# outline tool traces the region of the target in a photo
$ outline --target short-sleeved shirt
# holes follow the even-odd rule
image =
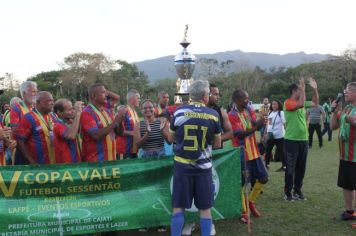
[[[16,128],[18,127],[23,116],[32,110],[32,108],[28,108],[24,102],[22,101],[18,103],[17,103],[11,107],[10,114],[10,127],[12,128]]]
[[[340,159],[342,160],[356,163],[356,151],[355,153],[356,147],[355,139],[356,133],[356,129],[355,124],[351,124],[347,122],[346,121],[346,114],[343,112],[338,115],[338,119],[340,119],[341,123],[340,130],[341,152]],[[356,106],[355,106],[347,105],[344,110],[347,109],[351,109],[349,116],[356,118]]]
[[[228,114],[229,119],[232,126],[234,136],[232,140],[232,145],[235,147],[240,147],[244,150],[240,152],[242,161],[244,157],[247,161],[253,160],[259,158],[260,154],[258,149],[255,132],[243,138],[239,138],[238,135],[243,132],[251,128],[256,125],[257,118],[255,113],[252,108],[253,107],[249,107],[240,112],[234,107]]]
[[[57,118],[57,120],[54,124],[54,146],[56,161],[56,163],[76,163],[81,162],[81,159],[79,150],[78,139],[76,139],[70,140],[65,138],[70,128],[70,124],[68,124],[61,120]]]
[[[326,123],[330,123],[330,118],[331,108],[329,104],[330,103],[325,102],[323,105],[323,107],[325,114],[325,121]]]
[[[82,162],[95,162],[109,160],[116,160],[116,147],[115,136],[114,132],[109,133],[107,136],[100,140],[94,140],[90,135],[90,133],[94,132],[106,127],[112,123],[113,117],[110,112],[104,108],[99,111],[94,105],[90,104],[83,110],[81,115],[80,122],[81,129],[83,141],[82,142]]]
[[[284,137],[285,133],[284,124],[286,123],[283,111],[273,111],[269,114],[268,119],[267,132],[272,132],[275,139],[279,139]]]
[[[55,163],[54,149],[53,144],[53,135],[52,131],[53,123],[49,115],[38,115],[38,110],[36,113],[35,110],[25,114],[21,120],[20,125],[17,130],[16,135],[17,140],[22,140],[26,146],[30,154],[38,164],[51,164]]]
[[[200,173],[211,169],[212,165],[211,159],[212,153],[212,147],[215,136],[221,136],[221,129],[217,112],[201,103],[194,103],[196,102],[179,107],[175,112],[170,127],[170,132],[174,134],[176,144],[174,149],[175,157],[175,170],[187,173]]]
[[[287,99],[284,104],[284,111],[286,122],[286,128],[285,139],[297,141],[307,141],[308,139],[308,131],[306,123],[306,113],[305,108],[306,108],[310,107],[312,103],[308,101],[304,103],[304,107],[294,110],[297,106],[297,101],[293,99]]]
[[[118,149],[121,154],[136,154],[138,151],[137,145],[134,141],[134,137],[130,135],[126,135],[118,138],[118,145],[119,145]],[[123,127],[125,131],[134,131],[135,125],[139,124],[139,119],[137,114],[135,110],[129,106],[127,106],[128,110],[125,115],[123,123]]]
[[[319,124],[321,123],[321,119],[322,115],[325,115],[324,109],[319,105],[320,106],[315,106],[308,109],[307,112],[307,113],[309,117],[309,124]]]

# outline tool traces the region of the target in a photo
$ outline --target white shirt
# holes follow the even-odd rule
[[[272,132],[275,140],[276,139],[283,138],[285,134],[284,124],[286,123],[284,113],[285,112],[281,111],[280,110],[280,115],[278,115],[279,112],[277,111],[273,111],[269,114],[268,119],[267,133],[268,132]],[[273,123],[275,122],[274,127],[273,127]],[[273,128],[273,130],[272,131],[272,126]]]

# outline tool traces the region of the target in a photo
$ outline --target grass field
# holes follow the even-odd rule
[[[306,201],[301,201],[287,202],[283,200],[284,172],[275,172],[281,166],[281,162],[272,162],[269,172],[270,176],[269,181],[265,187],[263,194],[261,195],[256,204],[263,215],[261,218],[252,218],[252,235],[259,236],[272,235],[281,236],[286,235],[290,236],[299,235],[347,236],[356,235],[356,230],[351,228],[351,222],[345,222],[338,219],[339,215],[344,209],[342,190],[336,186],[339,159],[338,158],[338,146],[335,138],[332,143],[324,142],[324,147],[319,150],[315,135],[313,148],[309,150],[307,169],[304,184],[303,191],[307,199]],[[222,236],[247,235],[247,227],[237,219],[215,221],[217,235]],[[141,233],[134,231],[119,232],[117,235],[145,235],[149,236],[158,235],[169,235],[169,233],[157,233],[155,229],[151,229],[145,233]],[[196,236],[200,235],[200,230],[191,234]]]

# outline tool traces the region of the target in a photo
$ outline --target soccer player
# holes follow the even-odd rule
[[[83,148],[82,153],[82,161],[87,162],[95,162],[107,160],[115,160],[116,156],[115,128],[119,128],[126,109],[120,109],[116,117],[107,109],[105,107],[107,100],[107,92],[105,88],[102,84],[95,84],[90,86],[88,90],[89,100],[89,104],[82,112],[80,119],[80,123],[83,140],[82,145]]]
[[[53,142],[54,138],[53,133],[53,122],[48,114],[53,110],[54,101],[52,96],[49,92],[43,91],[37,93],[36,100],[36,104],[35,108],[31,111],[25,114],[21,121],[20,125],[16,132],[16,136],[18,143],[18,147],[23,155],[26,159],[28,163],[33,164],[51,164],[55,163],[54,151]]]
[[[232,127],[226,111],[223,107],[219,106],[219,101],[220,97],[219,88],[214,84],[210,84],[210,88],[209,99],[208,107],[212,108],[212,109],[216,110],[219,115],[219,119],[221,127],[223,132],[221,136],[221,140],[224,141],[234,138],[233,137]]]
[[[255,203],[262,190],[264,185],[268,182],[268,175],[257,145],[255,132],[265,125],[264,119],[257,120],[256,115],[252,107],[248,106],[249,102],[249,97],[247,92],[243,90],[237,90],[233,92],[232,98],[234,105],[232,109],[228,114],[229,119],[231,123],[234,137],[232,143],[234,147],[241,147],[240,155],[241,161],[242,173],[248,172],[248,177],[247,181],[251,183],[253,187],[248,197],[248,203],[243,194],[242,200],[243,212],[241,220],[248,223],[249,217],[247,209],[248,206],[252,213],[256,217],[260,217],[261,213],[256,209]],[[242,186],[245,186],[245,176],[242,176]]]
[[[221,145],[221,129],[217,112],[205,106],[209,100],[209,84],[207,81],[197,80],[192,83],[189,88],[189,93],[192,103],[180,106],[175,112],[170,127],[170,132],[169,141],[172,142],[175,140],[176,144],[175,148],[173,184],[173,194],[172,198],[173,206],[173,213],[171,221],[171,236],[177,236],[181,234],[184,223],[184,208],[191,208],[193,197],[196,206],[199,210],[200,214],[200,218],[201,232],[203,236],[210,236],[212,225],[211,207],[213,206],[213,193],[214,195],[212,176],[212,163],[211,159],[212,153],[212,148],[219,148]]]
[[[3,118],[5,113],[6,112],[10,110],[10,104],[6,103],[4,103],[1,107],[0,119],[1,123],[3,122]]]
[[[328,100],[324,102],[323,107],[325,113],[324,128],[321,135],[322,135],[323,137],[326,132],[328,136],[328,141],[331,142],[332,140],[332,131],[330,127],[330,123],[331,109],[330,104],[331,106],[331,100],[329,97]]]
[[[165,117],[168,119],[170,119],[174,112],[176,108],[176,106],[175,105],[171,106],[169,104],[169,95],[168,93],[164,91],[160,91],[158,94],[158,103],[155,109],[155,115],[161,117]]]
[[[16,137],[16,130],[21,122],[21,121],[25,114],[26,114],[32,110],[36,103],[37,88],[37,84],[35,82],[31,81],[26,81],[21,84],[20,89],[20,94],[23,100],[13,106],[11,106],[10,117],[10,127],[12,128],[13,136]],[[15,165],[22,165],[27,164],[29,163],[27,159],[25,158],[21,152],[21,149],[16,149],[15,154]]]
[[[54,107],[54,112],[57,117],[57,122],[54,123],[54,148],[56,160],[56,163],[76,163],[81,162],[80,149],[79,150],[80,145],[79,132],[80,118],[82,110],[82,101],[77,101],[73,107],[72,103],[67,99],[60,99],[55,102]]]
[[[5,111],[4,116],[3,114],[2,125],[5,127],[10,127],[10,113],[12,109],[13,106],[15,110],[18,105],[18,103],[20,103],[22,101],[21,98],[17,97],[13,97],[12,99],[11,97],[10,103],[10,107],[9,109]]]
[[[340,127],[339,138],[340,144],[340,156],[338,180],[338,186],[343,189],[343,193],[346,210],[341,215],[341,220],[356,220],[356,214],[354,209],[356,189],[356,155],[354,149],[355,145],[356,121],[356,82],[349,83],[344,91],[345,95],[345,101],[349,103],[341,112],[341,103],[336,104],[335,100],[332,104],[332,107],[337,109],[331,114],[331,127],[333,130]],[[354,223],[353,227],[356,226]]]
[[[231,124],[229,120],[228,115],[223,107],[219,106],[219,101],[220,97],[219,88],[214,84],[210,83],[210,87],[209,100],[208,107],[213,109],[218,113],[220,125],[222,129],[221,141],[222,139],[221,149],[223,146],[223,142],[227,140],[232,139],[233,135],[232,134],[232,129]],[[191,235],[191,233],[194,229],[195,227],[195,223],[190,223],[192,224],[185,224],[184,229],[183,227],[182,235]],[[216,233],[215,227],[213,223],[212,225],[211,234],[209,235],[215,235]]]
[[[156,116],[162,116],[166,117],[170,115],[169,112],[168,108],[169,100],[169,95],[168,93],[164,91],[160,91],[158,94],[158,103],[156,109],[155,107],[155,112]]]
[[[15,140],[11,139],[11,128],[7,127],[3,127],[2,123],[1,125],[0,123],[0,166],[4,166],[8,164],[7,160],[6,159],[6,150],[7,146],[10,150],[12,150],[16,147],[16,143],[17,144]]]
[[[285,143],[285,161],[286,165],[285,178],[285,186],[284,190],[285,194],[284,198],[286,201],[301,200],[305,200],[305,196],[302,192],[302,186],[306,168],[308,149],[308,129],[306,123],[306,113],[305,108],[319,105],[319,98],[316,81],[310,77],[308,81],[312,89],[313,96],[312,97],[312,101],[306,102],[305,87],[304,78],[300,79],[299,84],[294,83],[289,86],[290,98],[285,101],[284,106],[284,110],[286,122]],[[292,189],[294,190],[292,196]]]
[[[259,113],[261,118],[267,119],[268,116],[270,111],[270,105],[269,100],[266,96],[265,98],[263,98],[262,106],[259,109]],[[264,132],[265,134],[265,129],[268,127],[265,125],[260,129],[260,134],[262,139]]]
[[[10,116],[10,124],[11,128],[16,128],[18,127],[23,116],[27,113],[32,110],[36,103],[37,88],[37,84],[35,82],[31,81],[26,81],[21,84],[20,88],[20,92],[22,99],[23,100],[11,107]]]
[[[119,155],[123,157],[123,159],[128,159],[137,158],[138,149],[137,145],[134,141],[135,130],[135,126],[139,124],[140,121],[136,111],[140,104],[140,95],[138,91],[134,89],[130,89],[127,94],[127,111],[124,118],[123,123],[123,136],[118,137],[118,142],[119,148],[118,146]],[[122,159],[120,156],[116,159]]]

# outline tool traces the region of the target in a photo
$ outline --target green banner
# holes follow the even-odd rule
[[[91,233],[95,232],[124,230],[170,224],[171,208],[171,194],[173,163],[172,158],[154,158],[146,159],[61,165],[31,166],[9,166],[0,168],[0,236],[29,235],[67,235]],[[214,152],[213,161],[213,175],[215,187],[215,203],[212,212],[214,220],[240,216],[241,208],[241,183],[239,149],[229,149]],[[186,211],[186,221],[198,220],[195,207]]]

